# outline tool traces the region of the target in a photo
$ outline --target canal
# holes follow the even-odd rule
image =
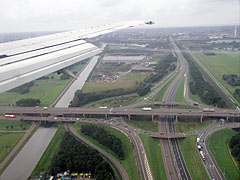
[[[39,127],[38,129],[29,140],[13,160],[5,170],[0,177],[0,180],[26,180],[34,169],[44,152],[57,130],[57,127]]]

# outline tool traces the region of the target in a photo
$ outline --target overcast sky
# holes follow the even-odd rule
[[[239,0],[0,0],[0,22],[1,24],[0,33],[9,32],[23,32],[42,31],[65,30],[69,30],[97,25],[106,24],[114,22],[130,20],[152,20],[156,22],[156,27],[208,26],[217,25],[228,25],[239,24],[239,11],[240,9]]]

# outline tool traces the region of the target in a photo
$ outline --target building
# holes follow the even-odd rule
[[[101,62],[104,64],[116,64],[114,63],[119,64],[136,64],[142,62],[144,59],[145,61],[146,56],[104,56],[104,57]]]

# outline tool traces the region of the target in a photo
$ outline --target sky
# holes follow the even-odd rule
[[[203,26],[230,25],[239,24],[240,0],[0,0],[0,22],[1,24],[0,33],[15,32],[55,31],[64,30],[71,30],[123,21],[134,20],[144,20],[142,21],[153,20],[155,23],[155,27],[182,27]]]

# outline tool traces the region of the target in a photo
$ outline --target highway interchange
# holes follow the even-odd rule
[[[152,180],[153,178],[152,173],[149,165],[144,147],[142,142],[138,135],[139,134],[146,134],[150,136],[160,138],[163,161],[164,163],[167,179],[181,179],[186,180],[191,179],[185,164],[176,138],[183,138],[189,135],[198,134],[198,136],[202,141],[200,142],[207,160],[203,163],[210,178],[216,180],[220,180],[225,179],[211,155],[206,144],[208,136],[220,129],[234,126],[239,128],[240,124],[228,125],[220,126],[217,122],[202,130],[185,134],[175,133],[174,126],[174,118],[181,116],[194,116],[207,117],[213,117],[226,118],[226,120],[230,117],[240,117],[239,110],[219,109],[216,108],[214,112],[206,112],[201,109],[173,109],[172,107],[168,108],[152,109],[149,111],[145,111],[140,108],[136,108],[136,105],[135,106],[130,106],[118,108],[59,108],[49,107],[47,110],[39,107],[1,107],[0,113],[7,114],[14,114],[21,115],[24,120],[32,119],[37,121],[68,122],[73,122],[80,121],[92,123],[102,123],[117,129],[121,131],[128,136],[134,146],[134,150],[137,158],[137,163],[143,180]],[[170,74],[164,83],[163,83],[150,94],[147,98],[149,100],[176,74],[177,76],[166,92],[163,98],[164,103],[173,103],[178,88],[181,83],[188,74],[188,66],[187,62],[173,40],[171,38],[171,43],[175,53],[178,58],[178,63],[177,70]],[[160,132],[156,133],[133,128],[133,127],[126,125],[119,116],[127,116],[130,120],[133,115],[148,115],[153,117],[160,117],[159,123],[160,127]],[[91,120],[85,119],[85,115],[103,115],[106,117],[114,117],[115,121],[97,120]],[[119,170],[123,179],[127,179],[125,170],[123,168],[120,164],[103,152],[101,152],[104,156],[108,157]],[[148,102],[143,101],[137,104],[138,105],[148,105]],[[69,115],[75,115],[75,118],[70,118]],[[60,114],[64,117],[54,117]],[[30,114],[35,116],[31,116],[33,117],[25,116]],[[69,128],[73,132],[71,125]]]

